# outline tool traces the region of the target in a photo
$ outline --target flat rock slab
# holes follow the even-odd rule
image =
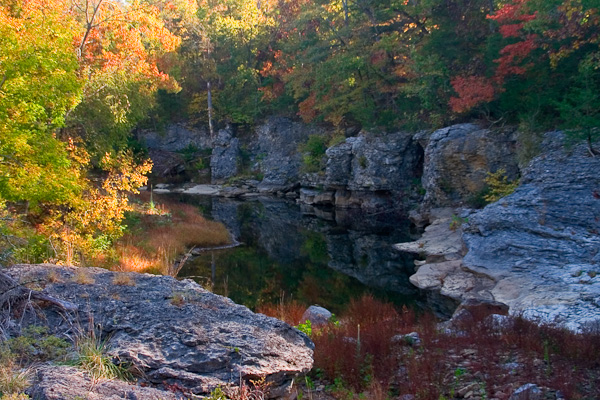
[[[426,258],[427,263],[434,263],[442,261],[462,259],[464,246],[462,238],[462,232],[460,228],[460,223],[462,220],[457,217],[454,210],[450,208],[436,209],[436,215],[432,216],[433,222],[425,228],[425,231],[419,240],[411,242],[395,244],[394,248],[399,251],[412,253]]]
[[[183,400],[187,398],[182,394],[153,388],[137,386],[126,382],[115,380],[102,380],[95,382],[83,371],[74,367],[62,366],[42,367],[38,372],[35,385],[27,392],[31,398],[38,400],[54,400],[75,399],[98,400],[120,400],[124,399],[135,400]]]
[[[4,271],[20,282],[33,282],[43,287],[46,294],[75,303],[79,306],[78,316],[62,316],[49,309],[41,309],[45,314],[42,320],[30,321],[38,324],[44,320],[53,332],[72,330],[71,323],[85,328],[94,325],[102,336],[108,339],[109,354],[133,365],[143,372],[149,384],[177,385],[194,394],[208,394],[218,386],[238,385],[240,381],[264,377],[270,384],[270,396],[274,398],[284,395],[294,377],[307,373],[312,367],[313,344],[307,336],[279,320],[251,312],[248,308],[233,303],[230,299],[210,293],[191,280],[179,281],[171,277],[132,273],[120,273],[94,268],[61,267],[50,265],[16,265]]]
[[[201,184],[182,190],[182,193],[188,194],[203,195],[217,195],[222,189],[222,187],[218,185]]]

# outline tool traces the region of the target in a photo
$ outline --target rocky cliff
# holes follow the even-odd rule
[[[510,306],[510,312],[546,322],[555,322],[574,329],[600,324],[600,168],[600,157],[591,157],[584,146],[569,148],[563,146],[563,136],[559,133],[550,133],[543,144],[544,154],[536,158],[524,169],[521,184],[514,193],[474,213],[466,211],[434,215],[436,222],[427,229],[424,236],[416,242],[397,245],[397,249],[424,254],[426,261],[411,278],[411,282],[424,289],[434,290],[460,301],[471,298],[499,301]],[[463,221],[462,232],[458,227]]]
[[[274,398],[283,395],[296,376],[307,373],[312,367],[312,343],[304,334],[278,320],[254,313],[224,297],[212,294],[190,280],[178,281],[170,277],[131,273],[119,273],[93,268],[80,269],[50,265],[17,265],[3,271],[19,282],[32,283],[43,288],[43,294],[75,304],[79,311],[63,314],[52,308],[40,308],[21,317],[24,324],[49,325],[50,331],[60,336],[71,337],[79,331],[86,332],[94,328],[98,337],[105,338],[109,354],[125,363],[133,365],[146,383],[160,388],[175,387],[190,395],[208,394],[219,385],[224,388],[238,385],[246,380],[264,377],[270,386],[269,397]],[[61,373],[43,370],[35,389],[39,393],[53,394],[37,398],[67,398],[69,392],[59,392],[77,386],[79,381],[86,378],[74,373],[72,383]],[[162,397],[148,394],[149,398],[174,398],[166,391]],[[103,386],[98,389],[109,390]]]

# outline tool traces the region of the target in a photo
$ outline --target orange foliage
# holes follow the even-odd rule
[[[313,91],[307,99],[298,104],[299,109],[298,114],[302,119],[303,121],[308,123],[314,120],[318,114],[316,107],[316,95]]]
[[[171,77],[158,69],[157,62],[162,54],[174,51],[181,41],[165,27],[158,8],[154,6],[136,1],[127,4],[114,0],[73,0],[67,12],[79,23],[80,27],[74,38],[82,70],[91,79],[100,74],[112,75],[120,72],[134,81],[147,83],[150,92],[159,87],[169,89],[177,89],[177,84]]]

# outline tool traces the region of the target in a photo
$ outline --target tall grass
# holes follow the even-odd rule
[[[197,208],[191,205],[168,201],[154,196],[154,207],[146,207],[148,194],[141,194],[142,205],[138,205],[133,213],[129,215],[128,231],[117,244],[117,254],[119,262],[119,269],[125,271],[148,272],[164,274],[172,273],[174,262],[193,247],[211,247],[229,244],[231,239],[226,229],[221,223],[205,219]]]

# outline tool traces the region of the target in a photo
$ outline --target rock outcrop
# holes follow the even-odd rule
[[[545,153],[534,159],[524,171],[520,186],[513,193],[472,216],[463,236],[468,252],[464,259],[464,266],[475,274],[488,276],[497,283],[491,292],[496,300],[508,304],[514,313],[522,313],[527,317],[559,322],[573,328],[600,320],[600,173],[600,157],[591,157],[583,145],[570,150],[561,147],[562,137],[558,132],[549,135],[543,146]]]
[[[261,185],[265,190],[279,190],[297,184],[300,178],[300,171],[302,164],[302,155],[299,150],[299,146],[307,141],[308,137],[315,134],[324,134],[315,127],[281,117],[273,117],[268,119],[256,129],[256,139],[249,147],[253,154],[257,169],[263,174]]]
[[[6,273],[21,282],[36,282],[44,287],[44,294],[79,305],[79,312],[66,317],[50,309],[42,309],[43,315],[30,314],[24,319],[25,323],[46,323],[52,331],[58,334],[72,332],[73,326],[80,326],[84,330],[91,326],[98,328],[96,334],[108,339],[109,354],[135,366],[150,384],[176,386],[191,394],[207,394],[218,386],[228,387],[249,379],[264,377],[270,384],[270,397],[274,398],[283,395],[296,376],[308,372],[312,366],[312,344],[306,336],[283,322],[260,314],[256,314],[226,298],[210,293],[191,280],[178,281],[170,277],[131,273],[117,273],[95,268],[81,269],[48,265],[19,265],[6,269]]]
[[[405,203],[408,195],[421,175],[423,156],[422,148],[412,139],[412,134],[400,132],[381,136],[366,134],[348,138],[343,142],[326,149],[326,168],[323,174],[304,174],[301,183],[306,189],[300,193],[300,202],[311,205],[330,205],[339,208],[361,208],[374,211],[393,208]]]
[[[191,147],[198,149],[204,149],[212,147],[212,141],[208,131],[205,127],[200,128],[194,127],[181,123],[169,124],[162,133],[150,130],[141,130],[137,132],[137,136],[140,141],[144,143],[147,148],[152,149],[158,149],[171,152],[176,152]]]
[[[496,301],[509,305],[511,313],[546,322],[557,323],[575,330],[588,326],[597,326],[600,322],[600,174],[600,157],[591,157],[583,145],[569,150],[562,147],[563,137],[558,133],[550,133],[543,145],[544,154],[536,158],[524,169],[521,184],[514,193],[472,214],[464,213],[462,238],[465,248],[460,253],[456,233],[451,232],[448,218],[441,218],[426,231],[422,239],[414,243],[396,245],[398,249],[419,254],[426,258],[425,262],[411,278],[411,282],[424,289],[433,290],[460,301],[471,298]],[[462,216],[459,211],[454,211],[456,220]]]
[[[239,144],[239,139],[233,136],[233,132],[232,128],[228,126],[227,128],[219,130],[214,142],[210,161],[211,173],[211,181],[214,183],[220,183],[236,175],[238,171],[240,145]]]
[[[517,179],[519,171],[516,155],[516,136],[514,130],[495,130],[485,129],[475,124],[461,124],[440,129],[430,134],[425,132],[417,134],[415,138],[425,147],[425,157],[422,181],[422,185],[426,192],[423,202],[426,207],[457,206],[472,203],[485,187],[485,179],[488,173],[504,169],[509,180]]]

